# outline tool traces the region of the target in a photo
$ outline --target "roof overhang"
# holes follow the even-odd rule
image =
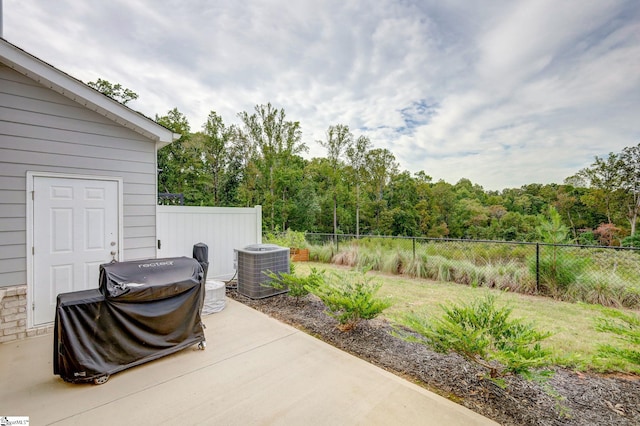
[[[135,111],[94,89],[82,82],[10,43],[4,39],[0,38],[0,63],[5,65],[60,94],[113,121],[142,135],[156,142],[158,149],[178,139],[181,135],[173,132],[140,113]]]

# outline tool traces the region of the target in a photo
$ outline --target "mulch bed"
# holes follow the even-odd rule
[[[356,329],[348,332],[341,332],[336,328],[337,322],[324,312],[324,305],[316,297],[309,295],[298,301],[284,294],[257,300],[249,299],[228,287],[227,296],[318,338],[338,348],[407,379],[504,425],[640,425],[640,378],[636,376],[609,376],[577,372],[560,368],[555,369],[553,376],[544,384],[528,381],[517,376],[506,377],[507,386],[502,388],[483,377],[483,370],[455,354],[444,355],[434,352],[419,344],[408,342],[392,334],[393,328],[387,321],[376,319],[360,323]]]

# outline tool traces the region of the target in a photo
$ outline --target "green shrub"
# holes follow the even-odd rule
[[[308,244],[304,232],[294,231],[288,228],[285,232],[279,233],[273,233],[269,232],[265,234],[264,239],[264,243],[276,244],[283,247],[298,248],[307,248]]]
[[[374,318],[390,306],[390,302],[386,299],[377,298],[375,295],[382,284],[372,282],[373,278],[366,275],[366,269],[357,273],[353,272],[345,273],[333,273],[326,277],[323,284],[308,290],[319,297],[328,309],[327,313],[339,322],[338,328],[342,331],[347,331],[355,328],[360,321]]]
[[[596,330],[613,334],[624,343],[623,347],[610,344],[599,345],[598,351],[600,356],[622,360],[640,367],[640,317],[632,313],[626,313],[612,309],[603,309],[605,315],[596,319]]]
[[[291,273],[275,273],[271,271],[264,272],[272,280],[265,284],[279,290],[287,288],[289,289],[288,295],[291,297],[295,297],[297,302],[302,297],[307,295],[314,289],[322,285],[324,278],[324,270],[320,271],[312,267],[309,276],[296,276],[293,270]]]
[[[578,240],[578,244],[583,245],[590,245],[594,246],[599,244],[595,235],[592,231],[588,231],[580,234],[579,233]]]
[[[495,296],[488,296],[483,299],[466,304],[454,305],[456,304],[440,305],[444,313],[442,317],[428,318],[414,314],[408,314],[401,319],[401,323],[418,333],[419,337],[403,335],[406,340],[413,341],[426,345],[439,352],[445,353],[454,352],[488,370],[490,378],[495,378],[511,373],[529,375],[531,368],[543,366],[551,362],[550,351],[541,348],[540,342],[549,337],[551,333],[536,331],[532,324],[525,323],[518,319],[509,319],[512,309],[507,307],[496,307]]]
[[[625,247],[640,247],[640,232],[637,232],[633,235],[631,235],[626,237],[621,241],[621,245]]]

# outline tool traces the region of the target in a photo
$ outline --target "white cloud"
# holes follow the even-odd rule
[[[495,1],[483,3],[383,0],[374,4],[359,0],[302,1],[264,0],[233,2],[146,0],[82,1],[4,0],[4,36],[13,43],[85,82],[101,78],[126,85],[141,96],[131,105],[151,117],[176,107],[187,116],[193,130],[198,130],[213,109],[229,124],[237,123],[237,114],[267,101],[285,109],[288,119],[300,121],[311,156],[325,155],[315,140],[322,139],[329,124],[348,124],[356,135],[368,134],[376,147],[391,149],[405,170],[420,171],[453,183],[463,177],[493,190],[535,182],[558,182],[594,161],[592,157],[638,144],[640,97],[640,11],[633,0],[553,1],[549,0]]]

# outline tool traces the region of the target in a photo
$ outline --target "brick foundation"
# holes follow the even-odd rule
[[[53,325],[31,329],[27,330],[27,303],[26,299],[27,289],[26,285],[0,288],[0,343],[8,342],[49,333],[53,332]]]

